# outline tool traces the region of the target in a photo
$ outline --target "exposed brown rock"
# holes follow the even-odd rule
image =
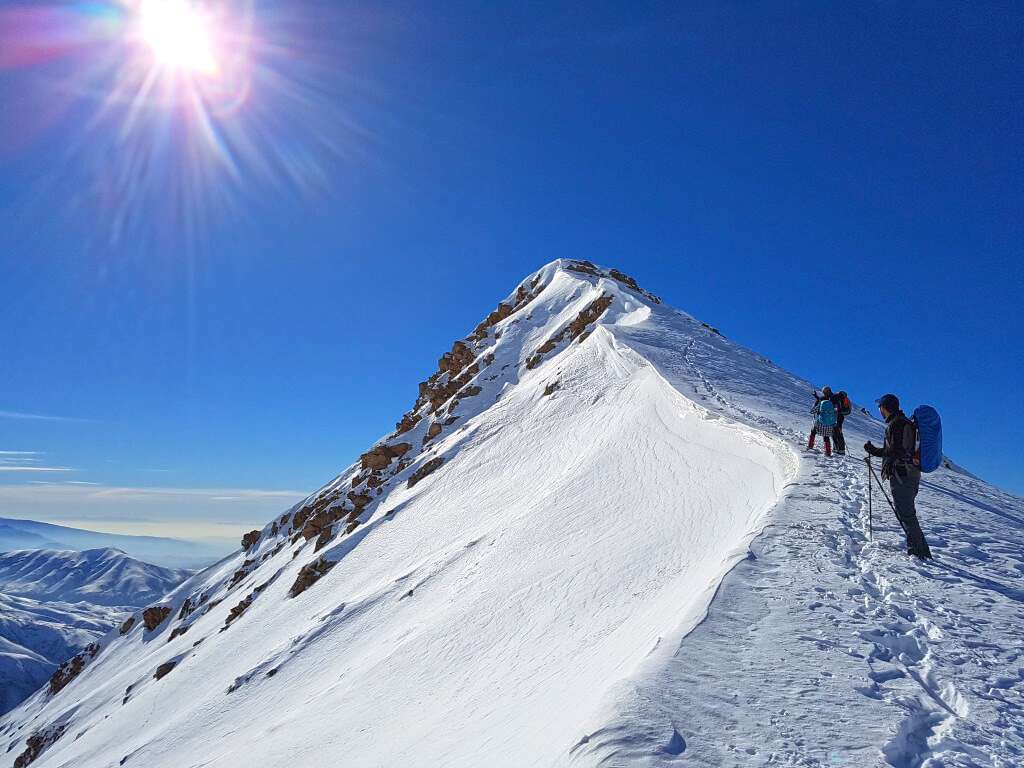
[[[332,537],[332,529],[329,528],[322,531],[315,544],[314,552],[317,552],[329,543]]]
[[[59,725],[47,728],[32,735],[26,741],[26,748],[14,761],[13,768],[25,768],[37,759],[42,753],[46,749],[58,740],[66,730],[66,725]]]
[[[254,560],[246,559],[238,570],[233,574],[229,587],[232,588],[245,578],[251,571],[251,567],[256,564]],[[301,532],[295,535],[295,540],[301,536]]]
[[[54,695],[64,688],[80,674],[88,662],[99,653],[101,647],[96,643],[92,643],[82,651],[58,667],[50,678],[49,685],[49,692]]]
[[[369,504],[373,500],[370,496],[353,492],[349,492],[348,498],[356,509],[360,510]]]
[[[587,326],[594,322],[605,312],[612,302],[612,297],[606,294],[594,300],[583,310],[578,315],[567,327],[571,339],[575,339],[585,330]]]
[[[168,642],[173,641],[177,637],[183,635],[188,632],[191,627],[191,624],[187,625],[181,625],[172,630],[168,638]]]
[[[392,445],[383,444],[376,446],[369,451],[360,456],[361,468],[365,470],[379,471],[384,469],[390,464],[393,459],[400,457],[411,448],[411,444],[405,442]]]
[[[171,661],[162,664],[157,667],[153,675],[154,679],[159,680],[166,676],[171,671],[175,668],[177,662]]]
[[[437,422],[433,422],[428,428],[423,440],[423,444],[425,444],[442,433],[442,425]]]
[[[252,530],[242,536],[241,545],[243,550],[247,550],[254,546],[260,539],[262,533],[258,530]]]
[[[483,389],[479,386],[474,385],[462,389],[459,393],[460,398],[472,397],[478,395]]]
[[[313,513],[312,506],[306,505],[295,512],[292,523],[294,529],[301,529],[305,522]]]
[[[327,560],[324,556],[320,556],[316,561],[309,563],[302,567],[297,577],[290,590],[290,596],[294,597],[302,593],[329,571],[336,565],[336,561]]]
[[[452,350],[446,353],[440,358],[438,366],[441,372],[446,372],[453,377],[473,362],[475,358],[475,354],[463,341],[456,341],[453,345]]]
[[[302,529],[301,534],[307,541],[318,536],[323,532],[328,529],[344,515],[345,511],[344,507],[336,507],[318,512],[310,518]]]
[[[409,488],[413,487],[421,480],[438,469],[443,463],[444,459],[441,457],[435,457],[424,464],[411,475],[407,482]]]
[[[404,434],[414,428],[418,423],[422,417],[422,416],[414,412],[410,412],[403,415],[402,420],[397,423],[396,426],[395,434],[398,435]]]
[[[594,276],[601,276],[601,274],[597,267],[591,262],[584,260],[572,261],[565,269]]]
[[[122,624],[119,629],[119,633],[123,635],[127,634],[133,627],[136,621],[136,617],[133,615],[126,619]]]
[[[352,533],[362,523],[357,519],[349,521],[346,527],[345,533],[348,534]]]
[[[170,615],[171,609],[166,606],[153,606],[145,609],[142,615],[144,625],[148,631],[153,631]]]
[[[544,392],[544,396],[549,396],[560,387],[559,382],[556,380],[546,385]]]
[[[225,619],[225,627],[229,625],[242,615],[251,605],[257,593],[254,592],[241,601],[236,605],[230,609],[228,616]]]

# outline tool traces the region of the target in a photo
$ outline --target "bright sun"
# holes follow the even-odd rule
[[[205,75],[215,75],[218,69],[213,47],[211,20],[194,3],[187,0],[143,0],[140,7],[141,35],[160,65],[168,70]]]

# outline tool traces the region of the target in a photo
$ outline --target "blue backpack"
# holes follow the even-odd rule
[[[923,405],[914,410],[912,419],[917,427],[919,446],[919,462],[921,471],[927,473],[935,471],[941,464],[943,455],[942,448],[942,430],[940,416],[934,407]]]
[[[830,400],[826,399],[819,402],[818,421],[822,426],[835,426],[837,419],[834,405]]]

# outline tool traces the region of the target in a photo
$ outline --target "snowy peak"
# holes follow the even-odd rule
[[[139,561],[112,547],[80,551],[68,550],[24,550],[0,553],[0,592],[44,601],[75,602],[82,601],[104,606],[141,606],[158,599],[175,587],[190,575],[190,571],[164,568]]]
[[[775,670],[790,683],[773,686],[782,725],[748,735],[742,755],[756,755],[752,741],[776,738],[772,751],[784,764],[824,763],[803,749],[806,723],[825,728],[844,723],[842,691],[794,683],[816,664],[846,665],[829,683],[866,682],[856,702],[882,725],[900,722],[871,692],[933,675],[923,664],[896,674],[870,665],[905,654],[852,646],[857,636],[874,643],[873,616],[886,614],[888,597],[862,578],[873,544],[865,543],[863,464],[805,453],[813,386],[696,319],[665,305],[623,273],[582,261],[557,260],[524,279],[492,312],[444,353],[395,427],[316,493],[241,539],[241,549],[158,599],[56,671],[49,685],[0,722],[7,752],[27,764],[97,768],[129,762],[156,767],[202,764],[248,768],[252,744],[261,744],[261,765],[272,768],[311,764],[476,766],[668,764],[730,731],[738,705],[745,721],[764,723],[750,712],[766,693],[761,678]],[[737,562],[756,608],[708,615],[709,603]],[[882,436],[880,423],[857,410],[845,422],[849,443]],[[686,718],[705,704],[730,721],[693,733]],[[855,619],[837,629],[831,612],[814,612],[826,600],[851,602]],[[727,706],[718,707],[701,664],[710,658],[715,680],[729,678]],[[962,476],[948,467],[929,477],[929,487],[957,489]],[[642,689],[653,703],[632,717],[627,694]],[[761,628],[783,637],[758,655]],[[911,711],[906,728],[940,721]],[[824,661],[813,655],[849,647],[849,655]],[[757,557],[747,557],[754,540],[769,522]],[[671,696],[672,715],[660,715],[662,690]],[[799,567],[808,571],[800,585],[786,580]],[[730,687],[742,677],[747,688],[736,698]],[[849,734],[835,733],[831,743],[850,743]],[[904,743],[926,742],[916,730]],[[924,764],[911,756],[891,764]]]
[[[331,717],[315,726],[343,737],[353,763],[478,765],[476,745],[498,738],[511,766],[536,762],[538,744],[545,754],[563,754],[565,739],[614,683],[642,663],[665,636],[702,611],[716,577],[740,556],[794,469],[792,454],[778,439],[718,418],[680,393],[649,361],[621,341],[620,334],[659,322],[685,335],[675,354],[684,354],[693,334],[714,335],[693,319],[667,307],[625,274],[584,261],[557,260],[527,277],[492,312],[442,355],[397,426],[324,487],[266,525],[241,537],[241,551],[188,580],[58,670],[52,683],[9,717],[10,750],[46,764],[106,765],[143,752],[151,765],[181,765],[215,729],[232,755],[245,754],[227,744],[260,737],[272,695],[276,710],[301,717],[307,701],[319,700]],[[383,701],[403,728],[394,756],[372,757],[392,726],[364,718]],[[303,763],[291,735],[306,731],[289,717],[274,728],[280,757],[267,765]],[[175,709],[174,728],[138,718],[156,706]],[[416,704],[439,695],[453,702],[448,712]],[[450,722],[462,722],[461,749],[444,734]],[[501,735],[491,731],[498,711],[511,706]],[[61,739],[65,726],[85,734],[78,740]],[[535,685],[537,679],[558,680],[546,691]],[[225,753],[223,765],[242,765]]]

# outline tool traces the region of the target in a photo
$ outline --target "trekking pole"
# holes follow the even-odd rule
[[[872,500],[872,490],[871,465],[870,456],[866,456],[864,459],[868,467],[869,473],[868,479],[869,501],[869,541],[872,540],[873,534],[873,523]]]
[[[895,516],[900,525],[903,530],[905,535],[907,535],[906,527],[896,511],[893,501],[889,497],[885,490],[879,477],[878,477],[869,461],[868,464],[869,470],[876,481],[887,502],[893,510]]]

